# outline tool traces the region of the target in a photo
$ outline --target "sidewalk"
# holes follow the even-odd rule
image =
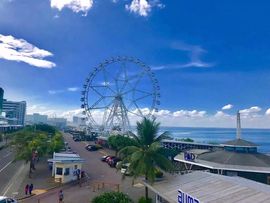
[[[31,182],[34,186],[33,194],[34,194],[47,191],[47,189],[52,188],[59,186],[59,183],[55,183],[53,178],[51,176],[51,171],[49,170],[46,157],[42,158],[41,158],[39,162],[35,165],[36,169],[31,175],[31,178],[29,178],[29,162],[27,165],[27,171],[24,175],[24,178],[22,182],[18,191],[19,192],[17,196],[18,199],[26,197],[24,190],[26,184],[31,184]]]

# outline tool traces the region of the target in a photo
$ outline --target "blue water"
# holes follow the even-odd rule
[[[170,132],[172,137],[177,139],[186,138],[190,138],[194,140],[195,142],[206,143],[223,143],[227,141],[232,140],[236,138],[236,129],[222,128],[198,128],[178,127],[161,127],[160,131],[168,131]],[[259,145],[258,150],[259,151],[263,153],[270,153],[270,129],[242,129],[242,134],[241,138]]]

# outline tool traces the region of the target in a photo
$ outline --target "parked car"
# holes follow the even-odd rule
[[[86,149],[90,146],[92,145],[88,144],[85,146],[85,150]]]
[[[115,157],[116,156],[108,156],[105,161],[108,163],[111,159]]]
[[[117,157],[113,157],[115,158],[110,159],[108,163],[110,167],[116,167],[117,162],[121,161],[121,159]]]
[[[107,157],[109,156],[107,155],[101,157],[101,161],[105,162]]]
[[[121,171],[122,174],[127,175],[131,175],[132,174],[129,169],[130,163],[124,163],[126,164],[122,164]]]
[[[74,141],[77,142],[81,141],[82,140],[78,138],[74,138]]]
[[[4,196],[0,196],[0,203],[18,203],[16,199],[15,201],[15,199]]]
[[[99,149],[94,145],[89,145],[85,148],[89,151],[97,151]]]
[[[100,145],[94,144],[96,145],[90,145],[90,144],[86,146],[85,149],[87,149],[89,151],[96,151],[102,148]]]

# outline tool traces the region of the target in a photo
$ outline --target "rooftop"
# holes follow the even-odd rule
[[[78,154],[64,153],[54,153],[53,157],[52,159],[48,159],[48,162],[66,163],[70,163],[74,162],[81,163],[85,161],[85,160],[81,158]]]
[[[255,147],[259,146],[253,143],[240,138],[237,139],[225,142],[225,143],[221,145],[226,146],[231,146],[246,147]]]
[[[210,151],[208,150],[192,150],[187,151],[195,155],[195,160],[186,160],[183,153],[181,153],[174,158],[177,161],[181,162],[213,169],[231,170],[236,171],[256,172],[261,173],[270,173],[270,156],[264,154],[258,153],[239,153],[231,151],[221,150]]]
[[[178,189],[185,193],[197,199],[201,202],[208,203],[212,202],[233,203],[251,203],[270,202],[270,186],[246,179],[238,177],[231,177],[214,174],[200,171],[196,171],[191,173],[183,175],[174,175],[166,177],[163,181],[156,182],[152,185],[147,182],[143,183],[157,194],[171,203],[177,203],[178,197]]]

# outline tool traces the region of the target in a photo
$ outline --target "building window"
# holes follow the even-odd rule
[[[56,175],[62,175],[63,173],[63,168],[58,168],[57,166],[56,171]]]
[[[69,168],[65,168],[65,172],[64,175],[66,176],[70,174],[70,169]]]

